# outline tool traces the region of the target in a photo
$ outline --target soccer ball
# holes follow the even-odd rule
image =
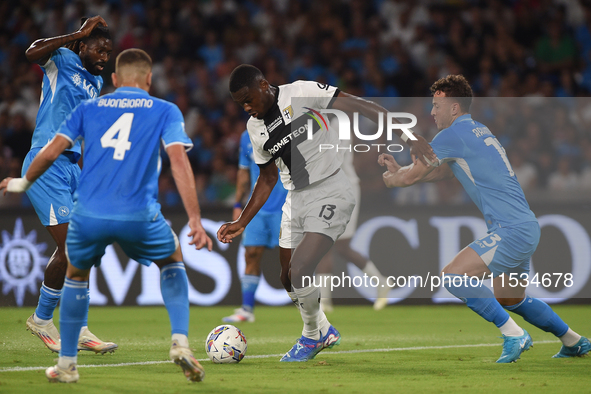
[[[247,348],[247,342],[243,333],[236,327],[232,325],[220,325],[212,330],[208,335],[206,340],[205,347],[207,354],[212,361],[217,364],[228,363],[238,363],[244,358]]]

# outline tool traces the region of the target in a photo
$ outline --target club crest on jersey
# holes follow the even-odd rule
[[[72,75],[72,81],[74,84],[74,85],[78,87],[79,86],[82,84],[82,79],[79,73],[76,73]]]
[[[82,87],[87,93],[91,98],[95,98],[99,95],[97,91],[91,83],[88,83],[86,79],[82,78],[82,76],[78,73],[74,73],[71,78],[73,83],[76,87],[78,87],[82,86]]]
[[[290,105],[284,109],[283,110],[282,112],[284,117],[288,120],[292,119],[293,117],[293,110],[291,105]]]

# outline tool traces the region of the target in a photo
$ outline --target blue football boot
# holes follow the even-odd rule
[[[582,337],[575,345],[571,347],[567,347],[563,345],[559,352],[552,357],[554,358],[581,357],[587,355],[591,349],[591,344],[589,339]]]
[[[305,362],[312,359],[324,348],[322,338],[319,340],[314,340],[303,336],[298,339],[292,349],[285,354],[279,361],[286,362]]]
[[[522,352],[528,350],[533,344],[532,338],[527,331],[523,330],[524,334],[520,336],[507,336],[503,335],[504,340],[503,347],[503,351],[501,357],[495,362],[500,363],[507,363],[516,362],[517,359],[519,359]]]

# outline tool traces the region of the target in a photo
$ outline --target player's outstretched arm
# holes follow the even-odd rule
[[[23,178],[5,178],[0,184],[0,191],[4,189],[4,195],[8,192],[21,193],[27,191],[34,182],[48,169],[64,150],[71,146],[70,140],[60,135],[56,135],[54,139],[43,148],[37,155],[31,164]]]
[[[233,211],[232,221],[236,221],[240,216],[242,212],[242,202],[248,194],[250,187],[250,170],[243,168],[239,168],[237,174],[237,178],[235,200],[235,205]]]
[[[252,195],[239,218],[233,222],[223,224],[218,231],[217,235],[220,242],[229,243],[234,238],[240,235],[248,224],[264,204],[271,193],[278,179],[278,172],[277,167],[273,161],[260,169],[260,174],[254,187]]]
[[[455,176],[447,163],[444,163],[432,171],[421,180],[421,182],[437,182],[439,181],[453,178]]]
[[[420,182],[434,181],[435,177],[428,177],[432,172],[440,170],[437,168],[425,164],[419,160],[415,160],[415,162],[408,166],[402,167],[396,162],[393,156],[386,154],[381,154],[378,159],[378,164],[387,168],[387,170],[383,175],[384,184],[389,188],[398,187],[407,187]]]
[[[338,98],[333,103],[333,108],[347,112],[357,112],[373,121],[377,124],[381,112],[385,115],[388,111],[380,105],[372,101],[368,100],[343,92],[339,92]],[[429,143],[421,136],[414,133],[411,138],[400,129],[393,131],[411,147],[411,153],[418,157],[425,165],[436,165],[438,162],[437,157]]]
[[[86,20],[84,24],[76,32],[69,34],[50,38],[38,39],[26,50],[25,54],[29,62],[42,65],[48,62],[52,52],[59,48],[72,42],[87,37],[98,24],[101,24],[107,28],[107,22],[100,16],[95,16]]]
[[[175,144],[166,148],[166,152],[170,158],[172,174],[189,219],[189,226],[191,230],[188,236],[191,237],[190,245],[195,245],[196,249],[200,249],[206,247],[210,252],[212,249],[212,241],[207,235],[201,223],[200,209],[197,196],[194,175],[186,153],[184,145]]]

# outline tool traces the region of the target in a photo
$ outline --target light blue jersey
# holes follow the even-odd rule
[[[36,121],[36,125],[32,139],[31,149],[43,147],[53,138],[60,125],[79,103],[85,100],[98,97],[103,84],[103,77],[93,75],[85,69],[79,56],[67,48],[60,48],[53,52],[47,63],[41,66],[44,74],[43,78],[41,99]],[[76,143],[70,150],[79,153],[81,152],[80,143]]]
[[[239,157],[239,167],[243,169],[250,169],[251,189],[251,194],[257,179],[260,173],[260,170],[253,157],[253,148],[247,131],[245,130],[242,134],[241,139]],[[287,190],[284,188],[280,178],[276,184],[269,197],[261,209],[261,211],[270,212],[280,212],[287,196]]]
[[[520,185],[511,167],[504,149],[486,126],[473,120],[470,115],[466,114],[457,118],[450,127],[439,132],[430,144],[442,164],[447,162],[455,176],[461,183],[468,194],[483,214],[489,231],[502,227],[529,222],[538,221],[530,209]]]
[[[79,138],[83,138],[85,145],[84,166],[75,198],[73,213],[77,215],[106,219],[129,221],[153,221],[160,212],[160,205],[157,200],[161,142],[165,147],[175,144],[181,144],[189,148],[193,145],[185,133],[183,116],[176,105],[151,96],[143,90],[137,88],[125,87],[117,89],[114,93],[81,103],[67,118],[57,133],[67,138],[73,143]]]

